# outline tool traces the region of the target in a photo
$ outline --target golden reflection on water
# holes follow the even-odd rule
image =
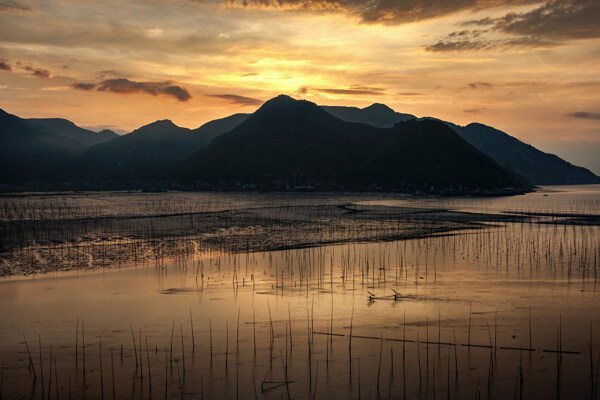
[[[14,397],[38,398],[57,388],[59,398],[112,397],[113,377],[116,397],[203,398],[256,398],[280,398],[288,395],[292,398],[433,398],[434,391],[439,398],[506,398],[522,391],[525,398],[554,398],[558,389],[563,397],[578,398],[591,395],[591,365],[598,357],[600,304],[597,283],[599,228],[509,224],[504,227],[431,238],[395,242],[351,244],[282,251],[245,254],[203,254],[187,260],[94,272],[0,281],[0,362],[4,367],[4,392]],[[38,380],[34,380],[23,336],[27,338]],[[38,339],[43,347],[40,364]],[[51,359],[56,363],[50,378]],[[558,349],[574,353],[554,353]],[[400,294],[395,300],[392,288]]]

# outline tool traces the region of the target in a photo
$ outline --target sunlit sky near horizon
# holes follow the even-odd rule
[[[205,122],[239,112],[253,112],[263,101],[282,93],[324,105],[349,105],[363,107],[377,102],[416,116],[432,116],[463,125],[475,121],[491,125],[544,150],[553,152],[600,173],[600,0],[278,0],[106,0],[0,0],[0,108],[22,117],[63,117],[85,127],[104,127],[128,131],[158,119],[170,119],[179,125],[194,128]]]

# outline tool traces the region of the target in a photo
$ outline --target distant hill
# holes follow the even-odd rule
[[[97,133],[103,135],[107,135],[112,138],[110,139],[115,138],[119,136],[120,135],[115,132],[109,129],[103,129]]]
[[[212,181],[221,179],[240,182],[269,184],[278,181],[285,181],[293,185],[313,184],[349,188],[367,188],[376,185],[391,189],[422,187],[432,185],[477,188],[493,191],[506,187],[529,188],[529,182],[505,169],[467,143],[441,122],[413,120],[399,123],[392,128],[383,129],[364,124],[347,122],[335,117],[314,103],[295,100],[286,96],[279,96],[268,101],[258,110],[230,132],[220,135],[206,148],[195,153],[186,160],[187,178]]]
[[[193,130],[192,133],[201,136],[206,144],[202,147],[207,147],[214,138],[222,134],[231,130],[247,119],[250,114],[239,113],[220,119],[210,121]]]
[[[75,164],[81,143],[75,138],[59,134],[53,129],[18,117],[0,110],[0,182],[44,181],[64,179]]]
[[[443,121],[464,139],[500,164],[505,165],[527,178],[533,183],[538,185],[549,184],[581,184],[600,183],[600,178],[587,169],[573,165],[555,155],[543,152],[503,132],[483,124],[473,123],[465,127]],[[350,122],[362,122],[378,127],[389,127],[398,122],[417,117],[399,113],[384,105],[374,103],[372,106],[362,109],[354,107],[340,107],[322,106],[322,108],[341,119]],[[374,109],[378,112],[367,111]]]
[[[464,127],[448,123],[461,137],[502,165],[506,165],[526,177],[532,182],[539,185],[564,184],[585,184],[600,183],[600,178],[586,168],[575,166],[555,155],[543,152],[530,145],[526,144],[511,136],[492,127],[477,123],[472,123]]]
[[[167,168],[178,163],[197,150],[206,146],[207,139],[203,135],[193,134],[190,129],[179,127],[169,120],[160,120],[139,128],[128,134],[117,137],[110,141],[90,147],[82,155],[84,177],[96,179],[102,178],[121,179],[148,179],[162,176]]]
[[[320,106],[329,113],[345,121],[350,122],[363,123],[382,128],[388,128],[393,127],[396,123],[416,118],[414,115],[398,113],[387,106],[379,103],[375,103],[365,108],[337,106]]]
[[[33,125],[41,127],[41,129],[51,132],[58,136],[62,137],[71,144],[72,150],[80,152],[91,146],[108,141],[118,136],[117,134],[109,130],[105,130],[100,132],[96,132],[79,127],[69,120],[57,118],[52,118],[42,119],[32,118],[26,120]]]
[[[84,177],[94,179],[107,178],[121,180],[162,178],[172,173],[171,168],[178,164],[194,152],[207,146],[217,136],[233,128],[247,118],[248,114],[235,114],[225,118],[211,121],[193,130],[186,128],[179,127],[169,120],[161,120],[144,126],[130,133],[116,138],[108,142],[93,146],[84,152],[82,158]]]

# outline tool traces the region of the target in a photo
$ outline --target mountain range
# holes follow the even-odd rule
[[[465,126],[460,126],[450,122],[442,121],[470,144],[502,165],[511,168],[537,185],[580,184],[600,183],[600,178],[587,169],[573,165],[555,155],[543,152],[495,128],[478,123],[472,123]],[[327,111],[341,119],[352,122],[360,122],[383,128],[391,127],[398,122],[418,118],[412,115],[399,113],[383,104],[374,104],[368,107],[361,109],[355,107],[321,106]],[[425,119],[435,119],[427,116]]]
[[[92,146],[109,141],[118,137],[115,133],[110,131],[96,132],[78,127],[70,121],[63,119],[23,119],[0,110],[0,182],[39,181],[68,179],[72,170],[77,166],[81,152]]]
[[[289,185],[348,189],[361,189],[377,187],[388,189],[417,189],[421,187],[465,187],[492,190],[508,187],[523,189],[529,187],[528,181],[502,167],[467,143],[441,122],[430,120],[411,120],[398,123],[391,128],[379,128],[366,124],[343,121],[313,103],[284,96],[279,96],[268,101],[243,122],[230,131],[217,137],[208,147],[195,153],[186,160],[184,168],[190,179],[208,181],[229,181],[252,182],[268,185],[274,182],[285,182]]]
[[[133,180],[166,179],[184,181],[259,183],[269,186],[276,182],[294,186],[316,184],[326,188],[364,188],[414,189],[426,186],[465,187],[492,190],[504,187],[526,188],[528,184],[569,184],[600,183],[600,178],[584,168],[575,166],[554,155],[545,153],[505,133],[488,126],[476,123],[460,126],[433,118],[421,118],[396,112],[385,105],[377,103],[365,108],[332,106],[322,106],[284,96],[279,96],[268,101],[253,114],[236,114],[209,122],[196,129],[181,128],[167,120],[155,121],[121,137],[110,131],[95,132],[81,128],[64,119],[23,119],[0,110],[0,183],[60,181]]]

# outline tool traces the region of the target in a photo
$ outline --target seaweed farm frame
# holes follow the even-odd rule
[[[0,197],[0,399],[562,399],[598,399],[600,360],[600,303],[598,281],[600,258],[600,185],[544,188],[522,196],[487,198],[439,198],[376,194],[313,193],[130,193],[126,192],[7,194]]]

